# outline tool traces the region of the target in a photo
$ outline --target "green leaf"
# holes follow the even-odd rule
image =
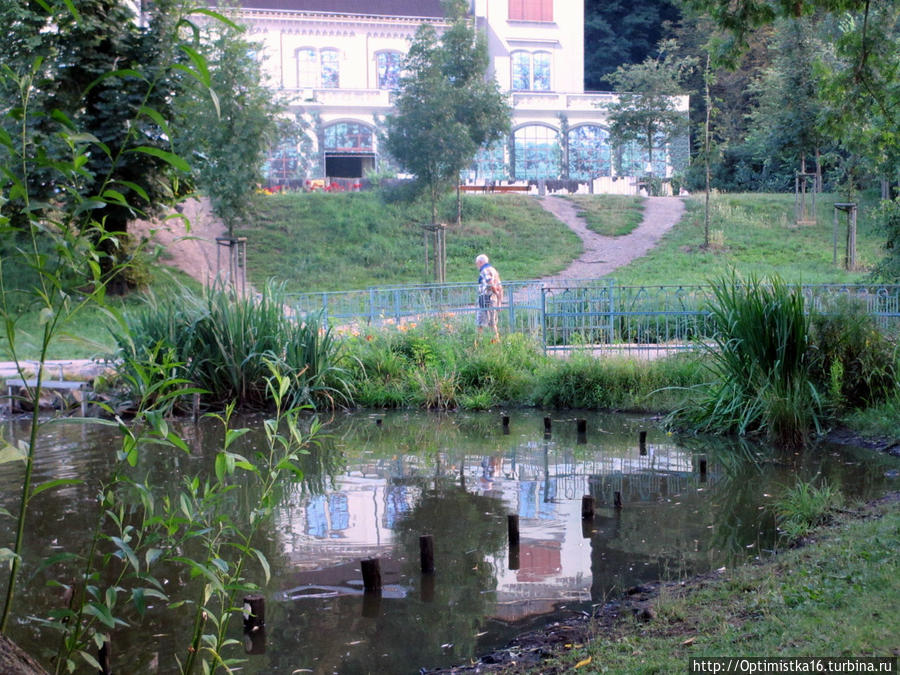
[[[144,589],[139,587],[132,590],[132,601],[140,616],[143,617],[146,611],[145,594]]]
[[[18,448],[2,440],[2,445],[0,445],[0,465],[11,462],[18,461],[27,462],[27,453],[24,448]]]
[[[191,172],[190,166],[186,161],[176,154],[153,147],[149,146],[138,146],[128,152],[137,152],[150,155],[159,158],[178,170],[187,173]]]
[[[158,559],[161,557],[164,552],[162,549],[156,548],[149,548],[145,553],[145,562],[148,567]]]
[[[34,489],[31,494],[30,498],[33,498],[42,492],[56,487],[68,485],[79,485],[83,483],[83,480],[73,479],[56,479],[37,485]]]
[[[78,650],[78,653],[91,668],[99,672],[103,672],[103,669],[99,663],[92,655],[87,652],[82,650]]]
[[[256,556],[260,563],[264,573],[265,577],[265,583],[268,584],[270,579],[270,567],[268,561],[266,557],[262,551],[258,549],[251,549]]]
[[[196,69],[192,74],[207,87],[211,87],[211,81],[206,59],[198,52],[192,48],[186,45],[182,45],[181,48],[189,57]]]
[[[221,14],[208,9],[200,8],[195,8],[191,10],[191,14],[201,14],[207,16],[223,23],[235,30],[243,32],[244,28]]]

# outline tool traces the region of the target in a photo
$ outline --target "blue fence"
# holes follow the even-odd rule
[[[609,279],[556,282],[518,281],[504,283],[504,303],[498,310],[502,331],[527,333],[538,337],[547,351],[579,349],[626,351],[663,351],[695,348],[711,335],[709,308],[713,295],[711,286],[622,286]],[[298,315],[320,314],[327,326],[379,326],[388,323],[402,324],[430,318],[475,317],[478,287],[470,283],[383,287],[352,291],[301,294],[288,298]],[[900,337],[900,285],[802,285],[802,291],[810,308],[825,312],[837,297],[852,297],[862,304],[884,330]]]

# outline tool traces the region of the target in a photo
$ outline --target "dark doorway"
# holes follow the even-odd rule
[[[334,178],[360,178],[364,176],[365,171],[374,169],[374,155],[368,154],[340,154],[326,153],[325,160],[326,176]]]

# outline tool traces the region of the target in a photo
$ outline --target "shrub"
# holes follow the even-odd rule
[[[790,447],[805,443],[811,429],[820,430],[823,417],[822,400],[810,374],[809,324],[801,289],[790,287],[777,277],[765,282],[751,277],[746,283],[733,276],[714,285],[714,302],[710,312],[715,332],[711,343],[706,344],[705,351],[714,381],[702,391],[698,400],[692,406],[676,410],[671,419],[697,431],[744,434],[765,433],[771,441]]]
[[[874,317],[867,311],[863,302],[848,296],[839,296],[822,309],[813,313],[811,321],[811,376],[822,389],[828,391],[832,404],[837,408],[845,407],[851,409],[878,404],[886,400],[897,389],[897,347],[877,326]]]

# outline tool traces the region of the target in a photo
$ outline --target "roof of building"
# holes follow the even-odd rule
[[[444,17],[441,0],[239,0],[244,9],[288,11],[320,12],[333,14],[368,15],[410,17]]]

